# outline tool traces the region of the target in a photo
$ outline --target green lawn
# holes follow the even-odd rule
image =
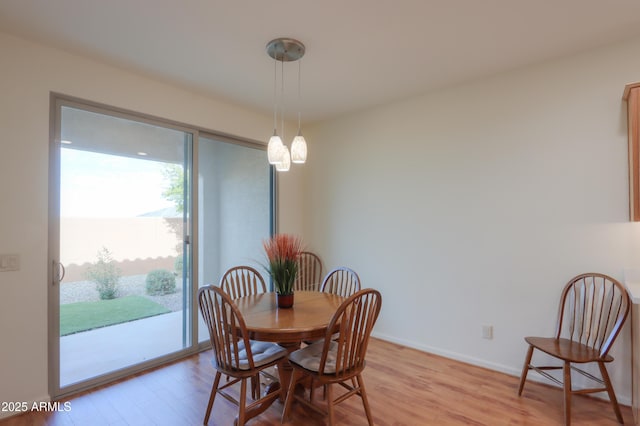
[[[79,332],[153,316],[171,312],[163,306],[141,296],[127,296],[110,300],[103,300],[95,302],[83,302],[64,304],[60,306],[60,335],[63,336]]]

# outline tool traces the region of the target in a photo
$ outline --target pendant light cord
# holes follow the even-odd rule
[[[274,134],[278,133],[277,132],[277,110],[278,106],[277,93],[277,60],[278,59],[274,58],[274,90],[273,94],[274,110]]]
[[[285,134],[284,121],[285,109],[284,86],[284,58],[285,57],[281,58],[281,130],[282,136],[283,144],[286,139],[285,138]]]
[[[301,60],[302,62],[301,57],[298,61],[298,134],[302,133],[301,132]]]

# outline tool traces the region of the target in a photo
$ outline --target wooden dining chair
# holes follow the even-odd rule
[[[232,299],[235,299],[249,295],[266,292],[267,288],[264,279],[258,271],[253,267],[241,265],[230,268],[223,274],[219,285],[225,292],[229,294]]]
[[[346,267],[339,267],[328,273],[324,279],[321,286],[320,291],[323,292],[335,294],[345,297],[350,296],[361,289],[360,279],[357,273],[351,269]]]
[[[304,251],[300,253],[298,260],[298,270],[295,282],[294,283],[294,291],[318,291],[322,281],[322,270],[323,268],[321,259],[315,253]]]
[[[373,289],[364,289],[354,294],[341,304],[333,316],[327,329],[325,339],[291,353],[289,359],[293,372],[290,382],[282,418],[283,423],[289,418],[293,401],[295,400],[329,417],[329,425],[335,425],[334,406],[354,395],[361,397],[369,426],[374,424],[362,376],[366,364],[365,358],[370,336],[380,311],[382,300],[380,292]],[[295,393],[297,384],[308,376],[314,382],[327,388],[326,411],[313,402],[313,393],[311,388],[308,400],[304,394]],[[334,398],[333,384],[343,386],[347,391]],[[333,340],[332,335],[335,330],[339,330],[339,340]]]
[[[249,266],[241,265],[230,268],[226,271],[221,278],[219,286],[233,299],[237,299],[242,297],[259,293],[265,293],[267,289],[264,279],[256,269]],[[252,395],[255,400],[259,397],[260,385],[260,378],[257,374],[251,383]],[[267,372],[262,373],[271,380],[274,376]]]
[[[344,297],[348,297],[356,292],[361,290],[360,280],[358,274],[352,269],[345,267],[339,267],[327,273],[321,285],[320,291],[323,292],[335,294]],[[314,341],[305,341],[305,344],[310,345],[316,342]],[[332,337],[333,339],[337,339],[338,335],[336,332]]]
[[[235,423],[242,426],[251,418],[262,412],[277,398],[285,396],[280,386],[273,386],[268,393],[247,405],[247,380],[255,377],[263,370],[276,364],[280,369],[284,368],[288,351],[275,343],[261,342],[249,340],[245,323],[241,314],[229,295],[218,286],[207,286],[199,289],[198,293],[199,309],[208,329],[214,355],[212,362],[216,372],[204,420],[204,425],[208,422],[215,398],[218,393],[239,406],[239,413]],[[238,400],[224,390],[240,381],[240,394]],[[220,381],[222,373],[234,379],[220,386]]]
[[[555,337],[525,337],[529,346],[522,372],[518,391],[518,395],[522,394],[528,371],[532,369],[548,379],[562,386],[564,390],[564,413],[565,425],[569,425],[571,420],[571,395],[606,391],[618,421],[623,424],[622,415],[605,364],[613,361],[613,357],[608,354],[628,315],[630,307],[630,299],[624,287],[617,281],[609,276],[597,273],[586,273],[572,278],[564,288],[561,297],[556,333]],[[535,348],[561,361],[562,366],[535,366],[530,363]],[[599,387],[573,390],[571,376],[572,369],[599,384]],[[575,366],[597,362],[601,377],[597,377]],[[562,381],[546,371],[562,369],[563,373]]]

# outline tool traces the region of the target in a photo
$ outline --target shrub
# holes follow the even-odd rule
[[[183,258],[182,254],[181,254],[177,256],[174,261],[174,267],[175,271],[178,276],[182,276],[183,266]]]
[[[115,299],[118,295],[118,285],[120,277],[120,270],[117,268],[110,252],[105,246],[97,252],[97,262],[89,266],[86,274],[88,279],[96,283],[96,288],[99,293],[100,299],[104,300]]]
[[[175,293],[176,289],[176,280],[174,274],[165,269],[157,269],[148,273],[146,277],[146,291],[148,295],[162,295]]]

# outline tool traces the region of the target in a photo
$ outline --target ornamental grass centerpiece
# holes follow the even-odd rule
[[[299,237],[288,234],[275,234],[270,239],[263,241],[263,245],[268,261],[266,268],[272,278],[277,296],[278,307],[285,308],[290,308],[293,304],[293,294],[294,284],[298,271],[298,259],[302,250],[302,241]]]

